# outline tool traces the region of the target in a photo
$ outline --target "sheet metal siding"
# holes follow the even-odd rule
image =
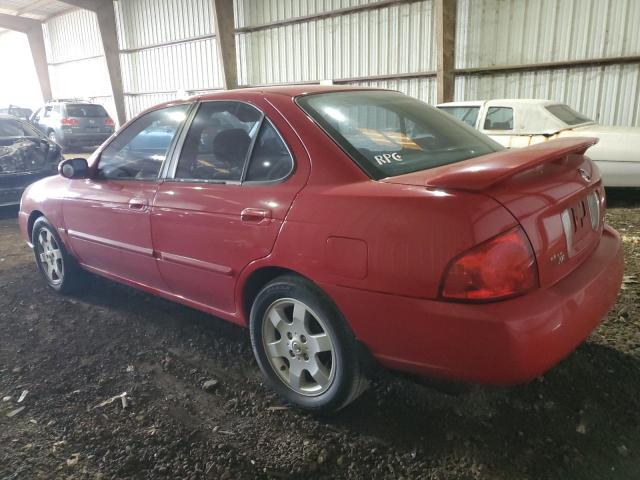
[[[586,59],[640,54],[640,31],[638,24],[640,17],[640,3],[636,0],[458,0],[456,40],[456,68],[462,68]]]
[[[186,93],[223,87],[215,38],[210,37],[214,32],[212,0],[119,0],[116,4],[116,14],[118,27],[124,90],[126,95],[126,109],[128,118],[157,103],[166,101]],[[170,42],[178,42],[170,45],[162,45]]]
[[[235,10],[236,28],[253,26],[305,16],[323,13],[338,9],[370,4],[375,3],[380,0],[235,0]]]
[[[430,71],[435,69],[435,18],[432,0],[422,2],[402,4],[330,18],[316,20],[253,32],[238,34],[239,66],[239,84],[271,84],[349,78],[375,75]],[[241,25],[248,21],[259,23],[296,16],[298,11],[306,14],[313,11],[310,6],[313,2],[300,2],[307,10],[301,11],[302,6],[293,6],[296,2],[271,0],[263,5],[250,0],[239,0],[237,9],[241,12],[238,17]],[[333,1],[333,8],[345,7],[358,3]],[[316,10],[329,7],[330,2],[314,2]],[[261,10],[265,16],[261,22],[257,13],[246,13]],[[270,2],[272,8],[266,8]]]
[[[456,42],[456,68],[467,68],[523,64],[640,55],[640,2],[636,0],[458,0]],[[640,64],[576,67],[559,70],[466,76],[457,76],[455,100],[469,100],[499,98],[544,98],[565,102],[603,124],[640,126],[638,107],[640,100]]]
[[[86,10],[78,9],[63,15],[51,18],[44,25],[44,32],[48,63],[65,62],[103,55],[103,51],[96,14]]]
[[[96,14],[86,10],[78,9],[53,18],[44,23],[44,34],[53,98],[80,98],[92,100],[104,105],[113,119],[116,115]]]
[[[213,12],[212,0],[120,0],[115,3],[120,45],[120,49],[132,49],[208,35],[214,33]]]

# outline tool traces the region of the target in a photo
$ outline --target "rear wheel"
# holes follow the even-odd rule
[[[32,241],[36,262],[38,269],[49,286],[58,292],[67,293],[77,290],[83,283],[84,272],[77,263],[74,258],[69,255],[54,227],[43,216],[35,221],[32,231]]]
[[[265,286],[257,296],[251,309],[250,327],[253,350],[262,372],[275,391],[287,402],[304,409],[319,412],[329,412],[339,410],[354,400],[366,388],[366,381],[362,373],[356,340],[337,308],[319,288],[301,277],[288,275],[276,279]]]

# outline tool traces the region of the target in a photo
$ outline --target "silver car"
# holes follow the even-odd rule
[[[92,146],[102,144],[114,131],[114,123],[102,105],[85,102],[50,102],[33,114],[31,122],[43,132],[51,140],[64,147],[75,146]]]

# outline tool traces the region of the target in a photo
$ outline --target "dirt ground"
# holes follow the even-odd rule
[[[14,210],[3,211],[0,221],[0,479],[67,478],[204,478],[495,479],[640,479],[640,194],[612,192],[609,197],[608,221],[623,234],[627,278],[617,304],[599,329],[575,353],[543,377],[527,385],[506,389],[474,387],[457,395],[448,395],[389,373],[381,373],[363,397],[333,418],[317,417],[284,407],[263,384],[244,330],[198,312],[98,278],[92,278],[84,293],[70,297],[58,296],[45,287],[36,270],[32,255],[19,237]],[[219,383],[212,391],[202,390],[203,382],[214,379]],[[107,404],[102,403],[126,391],[126,409],[120,397]]]

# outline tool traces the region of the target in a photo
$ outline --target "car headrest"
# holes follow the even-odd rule
[[[250,145],[251,139],[245,130],[239,128],[224,130],[217,134],[213,142],[213,153],[222,160],[230,162],[243,162]]]

